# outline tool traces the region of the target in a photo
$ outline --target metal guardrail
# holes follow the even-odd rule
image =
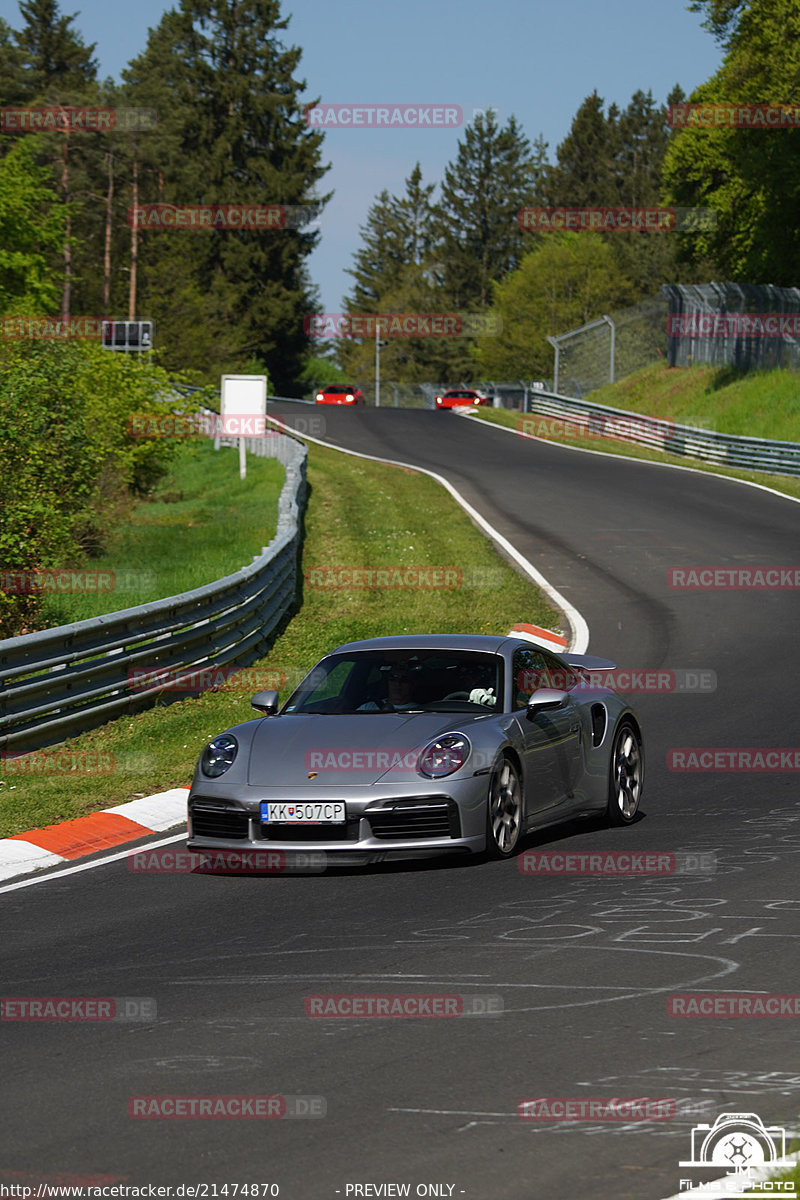
[[[245,441],[247,451],[261,457],[276,457],[286,465],[286,479],[279,499],[276,535],[249,566],[210,584],[157,601],[27,635],[0,640],[0,751],[16,754],[51,745],[122,714],[147,706],[166,689],[163,682],[140,687],[141,672],[168,672],[172,684],[195,671],[251,662],[267,650],[270,636],[295,599],[301,511],[305,500],[307,450],[304,444],[280,433]]]
[[[579,427],[575,435],[599,439],[610,438],[647,446],[673,455],[690,457],[725,466],[774,474],[800,476],[800,444],[724,433],[679,424],[666,420],[542,391],[530,391],[530,414],[555,418]],[[525,432],[525,415],[520,415],[520,431]],[[536,433],[535,420],[527,432]]]

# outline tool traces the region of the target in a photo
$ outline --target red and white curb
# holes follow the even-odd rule
[[[185,822],[188,786],[172,789],[81,817],[19,834],[0,840],[0,881],[79,859],[100,851],[179,826]]]

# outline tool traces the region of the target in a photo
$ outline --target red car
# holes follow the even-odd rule
[[[455,389],[446,392],[436,398],[437,409],[449,408],[465,406],[469,407],[489,404],[489,398],[476,391],[467,389]]]
[[[328,384],[317,392],[315,398],[317,404],[366,404],[365,396],[357,386],[344,384]]]

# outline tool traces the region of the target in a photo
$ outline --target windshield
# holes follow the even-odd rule
[[[366,651],[331,656],[314,668],[291,697],[283,711],[289,713],[348,714],[399,712],[483,713],[500,711],[502,692],[502,660],[497,654],[455,650],[407,651]]]

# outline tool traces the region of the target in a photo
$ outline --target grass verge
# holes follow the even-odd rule
[[[102,590],[47,594],[41,612],[40,628],[52,627],[153,601],[208,584],[249,564],[275,534],[279,498],[286,472],[277,460],[248,456],[246,480],[239,479],[238,452],[227,447],[214,451],[211,439],[181,444],[168,472],[149,499],[136,502],[104,552],[84,568],[87,576],[104,583]]]
[[[800,441],[800,377],[796,372],[780,369],[745,372],[727,367],[669,368],[662,360],[586,396],[588,401],[724,433],[795,442]]]
[[[222,689],[118,719],[53,749],[15,760],[13,775],[6,761],[0,796],[0,837],[74,817],[190,782],[193,766],[206,741],[227,726],[256,716],[248,703],[262,676],[286,678],[281,693],[294,686],[322,655],[341,642],[380,635],[410,633],[503,633],[520,620],[558,628],[561,618],[546,603],[538,589],[505,562],[439,484],[418,472],[357,459],[312,444],[309,448],[309,494],[302,565],[302,608],[287,624],[268,655]],[[337,569],[403,567],[451,569],[441,576],[450,586],[372,588],[337,586]],[[453,586],[454,572],[461,572],[459,586]]]
[[[782,1193],[789,1196],[800,1194],[800,1162],[792,1170],[784,1174],[778,1175],[773,1177],[775,1182],[779,1181],[785,1184],[792,1183],[792,1188],[785,1187],[781,1189]]]

